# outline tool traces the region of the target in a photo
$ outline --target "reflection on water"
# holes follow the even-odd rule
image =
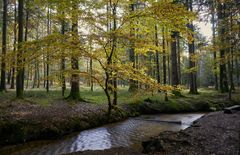
[[[193,121],[201,117],[204,114],[166,114],[162,115],[151,115],[141,116],[137,118],[131,118],[119,123],[115,123],[96,128],[83,131],[76,135],[63,140],[35,148],[33,148],[29,151],[19,151],[14,154],[43,155],[55,155],[73,152],[79,151],[90,150],[100,150],[107,149],[112,147],[127,146],[133,147],[141,144],[141,141],[148,139],[150,137],[158,135],[161,131],[176,131],[187,128]],[[159,121],[182,121],[182,124],[166,123]]]
[[[100,150],[103,148],[111,148],[111,141],[110,134],[107,129],[108,128],[102,127],[101,128],[93,129],[95,130],[85,131],[81,132],[76,138],[77,139],[73,139],[73,143],[72,141],[70,148],[71,147],[70,151],[73,152],[78,151],[91,150]]]

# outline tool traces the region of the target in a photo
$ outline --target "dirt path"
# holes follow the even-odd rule
[[[178,132],[165,132],[161,133],[158,137],[153,138],[148,141],[143,143],[145,153],[157,155],[167,154],[168,155],[207,155],[211,154],[218,155],[236,155],[240,154],[240,111],[233,114],[225,114],[222,112],[215,112],[205,116],[197,121],[190,127],[185,130]]]

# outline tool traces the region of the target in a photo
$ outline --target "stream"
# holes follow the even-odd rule
[[[59,140],[48,142],[47,143],[35,146],[31,145],[28,143],[22,145],[14,151],[9,154],[20,155],[56,155],[74,152],[80,151],[91,150],[101,150],[108,149],[114,147],[119,147],[121,146],[126,147],[130,147],[134,149],[141,149],[141,142],[148,139],[153,136],[157,136],[160,132],[167,131],[178,131],[186,128],[190,126],[192,122],[204,115],[203,113],[190,113],[188,114],[169,114],[149,115],[145,115],[138,117],[128,119],[124,121],[110,124],[76,133]],[[182,124],[175,122],[181,120]],[[171,123],[172,120],[176,123]],[[170,122],[163,122],[168,121]]]

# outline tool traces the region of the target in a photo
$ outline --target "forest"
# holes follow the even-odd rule
[[[238,154],[240,146],[239,128],[240,120],[240,2],[236,0],[60,0],[0,0],[0,64],[0,154],[75,154],[125,154],[175,154]],[[105,144],[106,139],[97,139],[92,133],[94,129],[96,137],[101,137],[102,125],[111,137],[109,142]],[[86,137],[79,138],[72,143],[67,137],[76,132],[83,134],[87,132]],[[117,134],[124,135],[125,132],[127,136],[116,139]],[[92,135],[96,143],[88,142]]]

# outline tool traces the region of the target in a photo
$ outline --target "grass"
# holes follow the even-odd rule
[[[41,105],[45,105],[45,106],[49,105],[54,102],[54,101],[59,100],[66,98],[70,91],[69,89],[66,90],[65,95],[63,98],[61,95],[61,91],[62,90],[58,89],[51,90],[47,93],[45,89],[29,89],[24,91],[24,99],[27,100],[35,102]],[[107,103],[107,99],[104,92],[100,87],[96,87],[92,93],[92,90],[91,92],[89,87],[81,87],[80,90],[80,94],[83,99],[91,103],[98,104],[105,104]],[[142,93],[132,94],[127,91],[127,87],[123,88],[119,88],[118,95],[118,103],[121,104],[130,103],[134,102],[138,100],[143,100],[146,98],[152,96],[144,92],[144,96]],[[3,101],[14,100],[15,98],[15,91],[13,90],[9,90],[6,92],[0,92],[0,100]]]
[[[164,107],[167,109],[171,109],[174,111],[184,111],[193,110],[192,105],[197,106],[203,106],[197,109],[204,109],[204,106],[207,107],[215,106],[218,110],[222,107],[224,103],[227,99],[227,94],[222,94],[214,90],[215,89],[201,88],[199,90],[199,95],[193,95],[188,93],[188,90],[182,90],[183,97],[176,97],[170,94],[169,95],[169,102],[164,101],[164,93],[159,93],[152,95],[152,94],[141,91],[137,93],[133,94],[128,92],[128,87],[120,87],[118,93],[118,104],[122,105],[127,104],[133,105],[136,104],[142,104],[146,98],[157,104],[153,105],[159,108]],[[24,92],[24,99],[43,106],[47,106],[52,104],[57,102],[56,101],[64,99],[69,93],[69,88],[66,92],[64,97],[61,96],[61,90],[59,89],[50,90],[49,94],[43,89],[29,89]],[[92,92],[89,87],[81,87],[81,90],[80,94],[83,99],[93,104],[107,104],[107,99],[103,91],[100,87],[95,87],[94,91]],[[15,99],[15,91],[11,90],[7,92],[0,92],[0,100],[3,102]],[[233,94],[233,100],[236,102],[240,102],[239,89],[237,93]]]

